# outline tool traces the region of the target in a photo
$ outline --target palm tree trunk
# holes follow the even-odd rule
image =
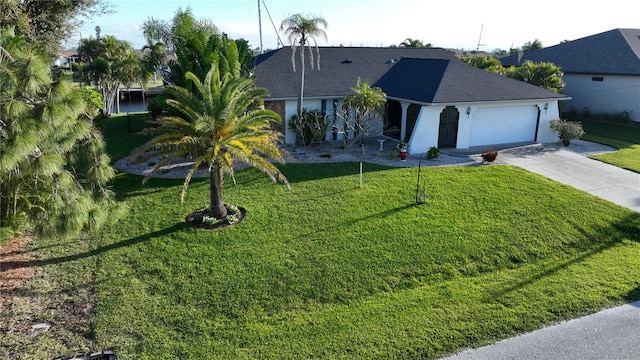
[[[227,211],[223,203],[221,183],[222,177],[222,171],[220,167],[214,164],[215,165],[210,166],[209,174],[210,182],[210,197],[209,216],[213,217],[217,219],[224,219],[227,215]]]
[[[303,140],[304,136],[304,126],[302,117],[303,109],[304,86],[305,68],[305,40],[301,38],[300,43],[300,56],[301,62],[299,80],[299,92],[297,102],[296,125],[296,131],[295,146],[305,145]]]

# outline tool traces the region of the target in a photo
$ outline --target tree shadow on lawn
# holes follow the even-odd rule
[[[584,236],[584,242],[588,248],[582,249],[578,249],[579,255],[571,257],[554,265],[548,266],[537,273],[531,276],[504,288],[490,294],[484,301],[491,302],[497,301],[510,293],[518,291],[540,280],[554,275],[559,272],[567,269],[571,266],[582,262],[594,256],[607,251],[617,246],[623,241],[627,239],[636,242],[640,242],[640,214],[635,213],[626,217],[611,225],[611,228],[598,228],[595,236],[582,231]],[[635,300],[640,299],[640,289],[636,289],[635,291],[626,296],[635,296]],[[610,239],[606,242],[602,243],[592,242],[590,238],[603,239]],[[609,238],[613,232],[622,235],[615,238]]]
[[[333,163],[290,163],[278,166],[291,184],[315,180],[319,180],[329,178],[358,175],[359,173],[359,162],[337,162]],[[363,174],[394,169],[402,169],[404,168],[393,167],[363,162]]]
[[[296,235],[300,238],[307,239],[313,239],[315,235],[324,233],[326,231],[333,231],[337,228],[348,228],[356,224],[376,219],[382,219],[391,216],[397,217],[401,211],[420,206],[422,204],[408,203],[408,204],[400,206],[390,209],[376,213],[369,214],[369,215],[348,221],[345,221],[338,224],[334,223],[329,224],[322,228],[315,229],[310,232],[305,234]]]
[[[104,253],[110,251],[125,247],[131,246],[151,240],[156,238],[163,237],[174,232],[187,229],[190,227],[184,222],[179,222],[169,227],[156,231],[107,245],[88,251],[70,255],[55,257],[26,261],[14,261],[0,262],[0,268],[5,269],[13,269],[25,267],[35,266],[39,267],[43,266],[60,264],[68,262],[96,256]]]
[[[133,174],[123,173],[117,176],[110,184],[115,190],[117,200],[121,201],[130,198],[143,195],[142,196],[162,191],[165,188],[180,186],[184,183],[184,179],[170,179],[152,178],[145,184],[142,183],[144,176],[137,175]],[[193,182],[197,182],[195,178]]]

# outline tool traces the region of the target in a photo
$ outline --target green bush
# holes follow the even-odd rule
[[[564,119],[552,119],[549,124],[551,129],[557,132],[564,146],[569,146],[572,140],[577,139],[584,135],[584,131],[580,122],[563,120]]]
[[[438,148],[434,147],[430,147],[427,152],[426,155],[428,159],[435,159],[439,157],[440,152]]]
[[[147,104],[147,109],[152,117],[154,119],[166,112],[167,108],[166,101],[164,97],[160,95],[153,97],[153,99]]]

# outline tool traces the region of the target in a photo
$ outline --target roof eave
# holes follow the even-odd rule
[[[565,101],[573,99],[569,96],[565,96],[561,97],[538,98],[530,99],[501,100],[472,101],[444,102],[423,102],[414,100],[392,97],[387,97],[387,99],[399,101],[410,102],[413,104],[423,105],[424,106],[453,106],[462,104],[467,105],[492,104],[511,104],[527,102],[528,103],[533,103],[553,101]]]

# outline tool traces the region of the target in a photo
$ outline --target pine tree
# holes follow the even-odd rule
[[[83,230],[98,227],[106,220],[115,204],[114,195],[107,187],[108,182],[114,175],[102,136],[93,125],[81,91],[64,78],[52,79],[47,59],[37,52],[3,31],[1,45],[12,44],[3,48],[11,57],[0,58],[0,226],[4,237],[26,228],[32,230],[37,234],[53,234],[67,237],[75,235]]]

